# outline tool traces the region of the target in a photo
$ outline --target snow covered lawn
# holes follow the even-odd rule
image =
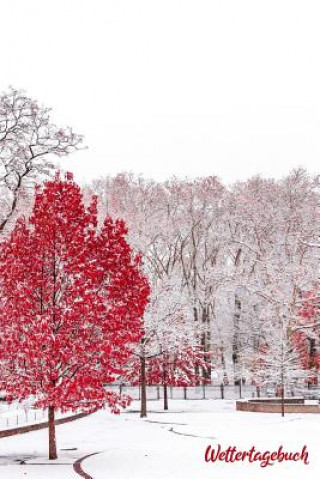
[[[153,401],[148,404],[151,410],[148,418],[141,420],[138,413],[138,403],[134,402],[128,411],[118,416],[112,416],[106,411],[101,411],[83,419],[57,427],[59,460],[51,464],[47,459],[47,431],[38,431],[15,437],[0,439],[0,477],[4,479],[38,479],[42,478],[77,479],[72,466],[73,462],[82,457],[95,452],[100,453],[85,460],[82,464],[83,469],[95,479],[202,479],[316,479],[320,471],[319,437],[320,423],[320,415],[308,415],[288,414],[284,419],[279,415],[236,412],[234,401],[209,400],[205,401],[192,401],[174,400],[169,403],[170,411],[165,414],[162,410],[162,401]],[[282,444],[285,451],[297,452],[306,444],[309,452],[309,466],[299,462],[281,462],[262,469],[258,462],[249,464],[247,462],[227,463],[223,462],[205,463],[204,459],[205,449],[210,443],[214,449],[220,443],[223,450],[230,446],[235,446],[240,450],[249,450],[253,445],[259,451],[276,450]],[[25,461],[26,465],[21,465],[20,461]]]
[[[46,422],[48,419],[48,415],[47,410],[36,409],[26,402],[23,403],[15,402],[10,403],[0,402],[0,430],[14,429],[15,427],[25,426],[38,423]],[[62,413],[58,411],[56,414],[56,419],[58,419],[71,416],[77,413],[71,413],[73,412]]]

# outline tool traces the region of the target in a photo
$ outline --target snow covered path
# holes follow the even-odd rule
[[[95,452],[100,453],[84,460],[82,468],[95,479],[192,479],[280,479],[313,479],[319,475],[320,469],[319,445],[320,415],[287,415],[283,420],[279,415],[236,412],[233,401],[182,401],[176,400],[170,402],[171,411],[165,413],[161,412],[162,402],[152,401],[150,405],[152,412],[146,420],[141,420],[137,412],[138,404],[134,403],[129,411],[119,416],[111,416],[107,411],[102,411],[78,421],[57,427],[57,436],[60,459],[52,465],[47,459],[47,430],[39,431],[0,440],[0,479],[7,479],[59,479],[74,479],[79,478],[73,470],[73,463],[80,458]],[[282,444],[287,451],[299,451],[306,443],[309,454],[309,466],[299,462],[278,463],[263,469],[258,463],[205,463],[204,458],[205,449],[210,444],[215,448],[219,443],[224,448],[235,446],[240,450],[247,450],[254,445],[258,450],[275,450]],[[27,465],[20,465],[17,461],[25,460]]]

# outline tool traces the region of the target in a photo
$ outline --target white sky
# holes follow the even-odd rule
[[[281,176],[299,164],[314,172],[319,171],[320,139],[320,0],[207,0],[50,0],[1,0],[0,33],[1,44],[0,77],[0,91],[11,85],[23,89],[46,105],[52,107],[55,123],[73,126],[76,131],[84,134],[89,149],[72,156],[63,163],[81,179],[127,170],[160,179],[173,175],[190,176],[217,174],[226,182],[260,173],[264,175]]]

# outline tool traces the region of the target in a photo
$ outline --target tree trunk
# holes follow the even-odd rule
[[[140,417],[142,418],[147,417],[147,404],[146,383],[146,362],[145,357],[140,357],[140,363],[141,383],[141,402]]]
[[[234,320],[234,332],[233,343],[232,347],[233,351],[232,357],[234,370],[234,384],[236,385],[239,378],[239,358],[241,346],[240,343],[240,329],[241,313],[242,305],[240,299],[236,291],[235,296],[235,306],[233,318]],[[240,393],[240,399],[241,397],[241,391]],[[241,381],[241,376],[240,379]]]
[[[285,411],[285,405],[284,398],[285,394],[284,379],[284,374],[282,370],[282,375],[281,382],[282,380],[281,389],[281,413],[282,417],[284,417]]]
[[[56,460],[58,456],[57,455],[56,437],[55,430],[55,410],[53,406],[49,406],[48,411],[48,416],[49,436],[49,460]]]
[[[206,386],[204,382],[202,386],[203,394],[203,399],[206,399]]]
[[[165,384],[163,385],[164,395],[164,410],[168,410],[168,389],[167,384]]]
[[[223,381],[220,385],[221,397],[221,399],[224,399],[224,385]]]
[[[211,356],[209,353],[211,350],[211,341],[210,322],[209,305],[205,305],[202,310],[202,322],[205,326],[205,330],[202,334],[201,342],[202,348],[204,354],[203,358],[208,367],[202,368],[202,377],[206,380],[211,381]]]

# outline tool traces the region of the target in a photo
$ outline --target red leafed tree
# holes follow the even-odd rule
[[[189,346],[185,345],[172,351],[164,352],[162,356],[149,359],[147,374],[147,383],[150,385],[159,385],[163,386],[164,394],[164,409],[168,411],[168,387],[175,386],[182,387],[199,386],[197,385],[211,382],[205,376],[202,372],[208,370],[212,367],[211,363],[206,361],[208,354],[203,352],[202,348],[198,346]]]
[[[2,298],[1,331],[2,362],[4,371],[2,382],[9,398],[21,400],[31,395],[36,396],[36,405],[48,409],[49,431],[49,459],[57,459],[54,419],[56,410],[66,411],[79,409],[89,411],[108,405],[113,412],[119,412],[119,406],[126,406],[130,399],[105,389],[105,384],[113,382],[122,372],[131,355],[133,346],[141,337],[141,319],[148,301],[149,287],[146,279],[139,269],[139,258],[134,256],[126,240],[126,226],[121,220],[114,221],[108,216],[101,227],[97,228],[97,207],[95,197],[88,208],[84,205],[81,191],[69,173],[65,179],[56,178],[37,191],[33,213],[29,220],[20,219],[10,237],[2,243],[0,262],[0,274]]]
[[[302,307],[299,312],[300,320],[297,330],[293,334],[293,342],[296,348],[299,352],[302,366],[309,373],[307,378],[308,384],[318,384],[318,376],[320,368],[320,293],[318,289],[313,290],[315,291],[308,291],[304,296],[302,303]]]
[[[203,372],[210,368],[210,363],[206,362],[206,353],[204,353],[200,346],[189,346],[185,345],[170,353],[164,353],[162,358],[151,358],[149,365],[149,384],[159,384],[169,386],[175,386],[182,387],[195,386],[209,381],[205,379]]]
[[[198,385],[211,382],[203,376],[203,371],[207,371],[213,365],[206,361],[207,353],[204,353],[200,346],[189,345],[185,344],[184,346],[180,345],[173,349],[164,350],[156,354],[149,356],[137,357],[132,360],[128,366],[124,379],[132,385],[147,386],[163,386],[164,410],[168,410],[168,388],[173,386],[182,387],[198,386]],[[141,365],[141,358],[145,361]]]

